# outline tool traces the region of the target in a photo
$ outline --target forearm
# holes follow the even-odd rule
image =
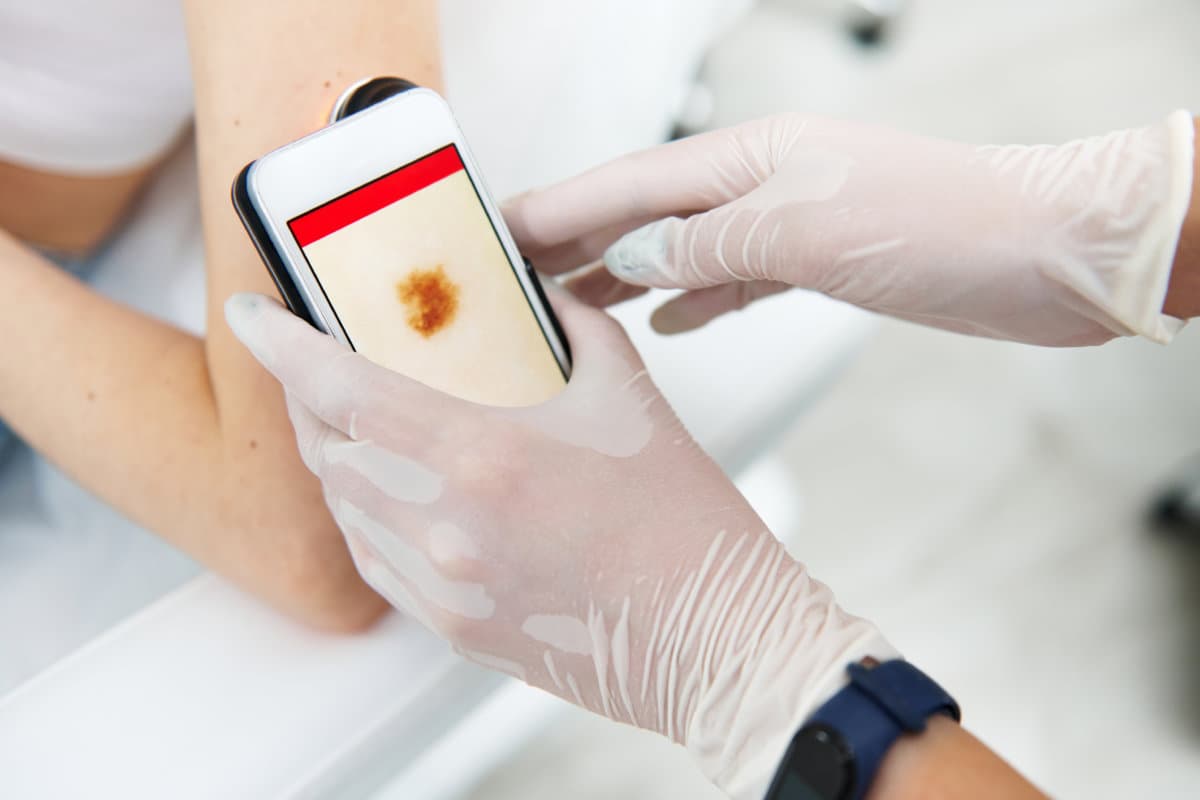
[[[0,289],[6,297],[18,298],[0,319],[3,338],[10,345],[0,350],[0,416],[37,449],[91,489],[149,528],[175,527],[163,510],[182,498],[179,516],[196,519],[187,497],[167,498],[179,494],[172,486],[185,483],[193,489],[192,498],[204,494],[206,465],[215,460],[218,428],[204,364],[202,343],[183,332],[139,314],[94,293],[67,274],[6,236],[0,239]],[[164,470],[167,453],[180,451],[185,442],[187,457],[176,476]]]
[[[958,724],[945,717],[934,717],[923,734],[904,737],[895,744],[885,759],[868,795],[869,800],[1013,800],[1024,798],[1042,798],[1046,796]]]
[[[216,413],[203,341],[102,297],[7,236],[0,233],[0,291],[12,301],[0,319],[0,335],[9,344],[0,351],[0,416],[34,447],[96,495],[206,564],[300,619],[328,627],[358,627],[379,612],[379,603],[359,581],[312,479],[305,471],[281,479],[276,464],[294,459],[291,435],[252,441],[226,429]],[[257,390],[265,397],[279,395],[278,386],[264,378]]]
[[[1181,231],[1163,311],[1173,316],[1184,319],[1200,316],[1200,152],[1193,156],[1192,198]],[[1200,136],[1196,144],[1200,147]]]

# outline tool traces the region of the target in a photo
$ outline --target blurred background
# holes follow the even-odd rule
[[[1135,340],[1069,352],[974,340],[885,320],[835,385],[774,447],[770,480],[747,478],[746,489],[793,551],[856,612],[876,620],[902,650],[959,697],[967,725],[1051,794],[1064,797],[1194,797],[1200,781],[1200,685],[1193,667],[1200,653],[1200,542],[1148,524],[1148,508],[1200,447],[1200,330],[1192,325],[1168,349]],[[1055,142],[1157,119],[1176,107],[1200,108],[1200,5],[1190,0],[921,0],[856,4],[825,0],[763,0],[713,48],[683,119],[686,128],[726,125],[782,109],[827,113],[975,142]],[[658,739],[563,707],[542,734],[462,796],[472,798],[717,798],[696,774],[683,751]],[[789,342],[773,341],[772,358],[787,359]]]

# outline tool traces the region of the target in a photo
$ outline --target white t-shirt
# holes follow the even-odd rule
[[[0,0],[0,158],[35,168],[82,173],[101,173],[124,170],[147,162],[164,151],[178,135],[191,115],[191,83],[180,2],[171,0]]]
[[[449,95],[469,138],[488,147],[487,126],[506,120],[528,120],[528,153],[544,156],[527,162],[508,153],[493,160],[493,188],[510,186],[506,166],[522,165],[511,186],[559,177],[583,156],[610,155],[650,143],[662,136],[703,49],[718,27],[744,10],[751,0],[577,0],[568,4],[555,0],[443,0],[440,10],[445,71]],[[121,171],[152,161],[171,145],[191,119],[191,80],[180,0],[0,0],[0,159],[37,168],[80,174]],[[545,141],[545,136],[566,133],[583,140],[570,143]],[[528,162],[541,167],[531,177]]]

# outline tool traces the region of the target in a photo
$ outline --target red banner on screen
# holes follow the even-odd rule
[[[325,204],[290,221],[288,225],[300,246],[304,247],[463,169],[463,163],[454,145],[449,145]]]

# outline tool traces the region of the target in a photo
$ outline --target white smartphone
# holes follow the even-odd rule
[[[291,311],[378,364],[464,399],[499,406],[532,405],[548,399],[563,389],[570,372],[569,347],[534,272],[521,257],[495,203],[491,199],[447,102],[429,88],[406,88],[249,164],[234,183],[234,204]]]

